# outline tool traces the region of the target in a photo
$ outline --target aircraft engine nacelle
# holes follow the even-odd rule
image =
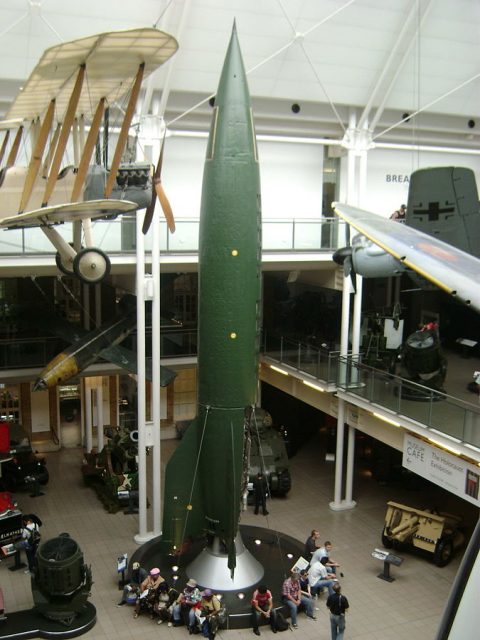
[[[352,258],[354,271],[358,274],[364,277],[383,277],[398,276],[407,270],[405,266],[388,253],[362,235],[356,235],[352,240]]]

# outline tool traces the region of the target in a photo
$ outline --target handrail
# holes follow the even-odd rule
[[[343,381],[338,381],[337,386],[347,393],[388,409],[398,415],[422,424],[459,441],[478,447],[480,446],[480,439],[478,435],[478,425],[480,425],[480,406],[456,397],[361,363],[357,356],[343,357],[339,357],[339,363],[344,365],[346,375]]]
[[[480,407],[474,404],[373,367],[363,364],[359,355],[341,356],[338,351],[313,346],[292,338],[264,336],[264,355],[270,359],[307,374],[330,386],[331,392],[340,389],[353,398],[355,396],[367,402],[386,409],[393,413],[426,426],[461,442],[480,448]]]
[[[262,225],[262,253],[267,254],[273,252],[296,252],[308,254],[314,252],[331,252],[337,249],[339,245],[344,244],[344,223],[336,218],[297,219],[264,219]],[[134,255],[136,249],[135,216],[125,215],[114,220],[97,220],[92,223],[93,242],[97,247],[110,254]],[[37,228],[3,230],[0,234],[0,255],[7,256],[28,255],[51,255],[55,253],[55,249],[45,238],[44,234]],[[176,231],[173,235],[168,232],[166,221],[162,219],[160,225],[160,252],[177,254],[198,253],[199,218],[176,218]],[[61,230],[63,237],[71,238],[71,223],[64,223]],[[150,234],[145,237],[145,250],[150,253],[152,239]]]

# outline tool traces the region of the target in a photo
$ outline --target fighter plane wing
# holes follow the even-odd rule
[[[135,317],[131,316],[131,322],[126,321],[129,329],[124,325],[112,326],[112,322],[105,323],[101,328],[89,331],[45,310],[40,314],[37,309],[36,313],[31,311],[28,315],[36,318],[36,323],[43,325],[45,329],[71,344],[70,348],[65,349],[48,364],[40,374],[36,384],[38,389],[45,388],[57,383],[61,377],[63,382],[82,371],[100,358],[108,361],[124,369],[130,374],[137,374],[137,354],[131,350],[115,343],[116,339],[122,340],[135,327]],[[160,366],[160,386],[166,386],[177,376],[176,372],[166,367]],[[103,333],[102,328],[109,332],[109,345],[104,348],[100,342]],[[147,359],[146,366],[146,378],[152,381],[152,372],[151,359]],[[73,357],[75,366],[71,367],[63,364],[70,361]]]
[[[332,203],[335,213],[359,232],[403,264],[460,301],[480,312],[480,289],[478,282],[480,275],[480,260],[469,254],[431,236],[393,220],[383,218],[373,213],[340,203]]]
[[[101,353],[101,357],[121,367],[130,373],[136,375],[137,373],[137,360],[136,353],[120,345],[116,345],[103,350]],[[162,365],[160,367],[160,386],[165,387],[173,381],[176,376],[176,372],[169,368]],[[147,380],[151,381],[153,377],[152,368],[152,359],[147,357],[145,365],[145,376]]]
[[[99,200],[86,201],[49,206],[13,216],[0,220],[0,226],[8,229],[55,225],[66,222],[79,221],[85,219],[110,218],[122,214],[134,211],[138,208],[136,203],[124,200],[110,200],[103,199]]]

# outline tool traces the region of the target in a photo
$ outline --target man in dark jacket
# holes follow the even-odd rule
[[[268,512],[266,508],[266,497],[268,489],[266,477],[259,471],[253,483],[254,488],[254,492],[255,508],[254,513],[258,514],[260,506],[262,507],[262,511],[263,515],[268,515]]]
[[[332,640],[343,640],[345,627],[345,611],[349,608],[349,604],[347,598],[341,594],[341,588],[339,583],[336,583],[332,586],[334,593],[328,596],[326,603],[327,608],[330,610],[331,634]]]

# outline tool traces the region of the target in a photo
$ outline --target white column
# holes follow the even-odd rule
[[[84,410],[85,408],[85,448],[87,453],[91,453],[92,449],[92,390],[85,380]]]
[[[152,311],[152,405],[153,439],[153,532],[156,537],[161,534],[162,515],[161,494],[161,434],[160,430],[161,418],[160,393],[160,277],[160,225],[159,206],[156,206],[152,222],[152,272],[153,288]]]
[[[136,220],[136,284],[137,306],[137,412],[138,444],[138,473],[139,495],[139,532],[133,538],[138,544],[142,544],[152,538],[147,532],[147,480],[146,457],[146,404],[145,381],[145,293],[144,289],[145,273],[145,257],[144,236],[142,230],[145,211],[137,211]]]
[[[345,483],[345,499],[342,504],[343,509],[348,509],[356,506],[356,502],[352,499],[353,491],[354,456],[355,452],[355,428],[349,425],[348,430],[348,444],[347,465]]]
[[[103,399],[103,377],[97,378],[98,382],[96,389],[97,413],[97,442],[98,452],[102,451],[104,444],[104,422]]]
[[[345,403],[343,399],[338,399],[337,422],[336,448],[335,469],[334,500],[329,505],[332,510],[342,510],[342,502],[341,498],[342,494],[343,457],[344,424],[345,418]]]
[[[335,473],[334,500],[329,505],[332,510],[342,510],[342,488],[343,466],[344,438],[345,406],[344,400],[338,398],[337,425],[336,451],[335,460]],[[342,306],[341,333],[340,352],[341,356],[345,357],[348,352],[349,319],[350,307],[350,281],[349,277],[343,278]],[[347,372],[345,364],[341,363],[339,367],[339,378],[340,382],[345,381]]]

